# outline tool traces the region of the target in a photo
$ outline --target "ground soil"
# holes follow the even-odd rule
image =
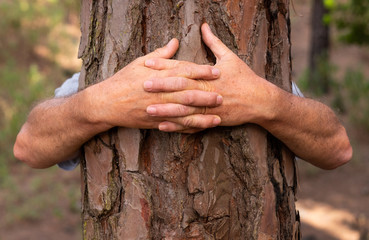
[[[351,123],[347,116],[340,116],[347,130],[354,149],[354,157],[350,163],[333,171],[323,171],[299,160],[299,167],[300,187],[298,196],[297,207],[301,214],[303,240],[359,240],[359,234],[365,227],[365,219],[369,219],[369,147],[369,138],[368,133]],[[82,238],[79,204],[80,174],[78,169],[71,172],[67,172],[54,168],[50,170],[37,171],[29,169],[21,164],[16,164],[10,168],[12,176],[18,176],[14,183],[17,187],[15,206],[5,208],[7,199],[12,199],[13,192],[0,189],[0,240],[45,239],[59,240],[64,239],[76,240]],[[307,66],[308,46],[310,33],[309,28],[310,0],[294,0],[294,11],[291,6],[293,72],[293,78],[296,83]],[[369,62],[369,49],[342,46],[333,38],[332,58],[333,62],[342,69],[360,64],[365,67]],[[51,201],[40,200],[41,207],[36,208],[36,215],[30,215],[21,211],[27,203],[37,196],[27,194],[30,188],[35,188],[35,183],[29,184],[36,181],[37,193],[43,195],[50,193],[55,197]],[[328,104],[329,97],[318,99]],[[25,211],[33,211],[27,207]],[[20,212],[14,211],[19,208]]]

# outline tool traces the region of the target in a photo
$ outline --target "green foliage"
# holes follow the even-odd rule
[[[343,83],[345,90],[347,93],[347,109],[349,110],[351,119],[356,123],[363,127],[369,132],[369,78],[366,78],[361,70],[348,70],[345,75]]]
[[[369,45],[369,1],[367,0],[353,0],[345,1],[327,0],[323,0],[325,8],[330,12],[323,17],[324,23],[329,24],[335,24],[335,25],[339,31],[340,36],[340,40],[348,44]]]
[[[308,69],[305,69],[301,75],[298,79],[297,81],[299,89],[303,92],[307,92],[309,89],[309,84],[308,86],[309,82],[309,73]]]
[[[336,81],[333,81],[331,84],[333,92],[333,99],[331,104],[333,109],[337,112],[341,114],[345,114],[347,111],[344,97],[342,84]]]
[[[0,47],[8,50],[4,52],[0,52],[0,58],[8,58],[9,51],[20,50],[19,48],[28,50],[32,50],[32,46],[36,44],[44,44],[48,46],[53,45],[53,40],[46,37],[52,32],[54,28],[64,21],[69,14],[77,14],[79,10],[79,1],[65,0],[66,1],[50,0],[29,1],[27,0],[6,0],[0,2],[1,21],[0,22]]]
[[[332,21],[332,16],[331,12],[336,8],[336,1],[334,0],[325,0],[323,1],[324,5],[324,6],[328,12],[327,14],[324,14],[323,18],[323,22],[327,25],[329,25]]]
[[[350,118],[356,126],[369,132],[369,78],[365,76],[362,70],[358,69],[351,69],[347,70],[342,80],[334,76],[337,69],[337,67],[327,61],[321,61],[318,68],[321,73],[328,78],[332,91],[332,98],[331,105],[336,111],[342,114],[348,114]],[[320,88],[314,88],[309,85],[316,80],[311,81],[310,77],[312,77],[310,72],[307,69],[298,80],[298,84],[301,90],[309,92],[316,96],[322,96],[323,94]]]
[[[351,44],[365,45],[369,45],[369,0],[351,0],[349,2],[337,4],[334,10],[333,17],[335,23],[337,27],[341,34],[340,39],[345,42]]]
[[[332,107],[338,110],[342,113],[347,113],[354,124],[359,128],[369,133],[369,78],[365,76],[362,70],[358,69],[350,69],[346,71],[346,72],[342,80],[334,82],[334,92],[333,96]]]
[[[316,71],[314,72],[308,71],[310,70],[305,70],[304,72],[298,81],[300,86],[302,90],[306,91],[307,90],[314,94],[316,96],[321,96],[326,92],[327,92],[328,87],[332,85],[332,82],[334,82],[333,75],[337,68],[332,64],[330,62],[327,58],[328,57],[323,55],[320,58],[317,62]]]
[[[336,1],[334,0],[324,0],[323,2],[325,7],[330,10],[331,10],[332,8],[333,10],[336,5]]]
[[[1,115],[0,130],[0,143],[0,170],[2,173],[0,176],[0,184],[5,182],[7,165],[12,162],[13,157],[12,150],[12,146],[15,141],[16,135],[27,116],[30,107],[36,100],[51,94],[53,85],[46,83],[44,75],[40,73],[38,67],[34,64],[30,66],[28,70],[19,70],[12,60],[9,60],[0,70],[0,86],[7,86],[0,89],[0,104],[2,116]]]

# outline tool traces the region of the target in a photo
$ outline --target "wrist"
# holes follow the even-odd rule
[[[275,85],[271,83],[264,79],[259,78],[264,82],[261,93],[261,97],[260,104],[253,105],[258,107],[255,114],[254,113],[255,118],[253,122],[261,126],[265,127],[272,122],[277,121],[280,111],[282,98],[283,98],[284,91]]]
[[[80,105],[79,110],[80,108],[80,115],[82,119],[85,123],[93,128],[98,132],[103,132],[113,127],[108,124],[105,119],[103,112],[104,102],[99,96],[98,88],[94,85],[93,85],[76,94],[78,104]]]

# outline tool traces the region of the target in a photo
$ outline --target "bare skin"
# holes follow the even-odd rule
[[[344,164],[352,158],[352,149],[346,132],[332,110],[323,104],[313,100],[296,96],[281,89],[255,74],[251,69],[220,41],[211,31],[208,25],[204,24],[202,28],[203,39],[206,44],[213,52],[217,59],[216,66],[221,72],[220,79],[213,81],[201,82],[177,78],[154,78],[145,83],[145,90],[151,92],[182,91],[186,89],[196,89],[208,91],[214,91],[224,96],[224,103],[219,107],[206,109],[206,113],[221,116],[223,126],[231,126],[249,123],[259,124],[283,142],[299,157],[323,169],[333,169]],[[184,115],[203,113],[204,109],[174,104],[160,104],[147,107],[147,113],[152,116],[163,117],[173,117],[173,111],[180,112]],[[191,125],[191,121],[179,118],[175,120],[162,122],[158,128],[163,131],[180,131]],[[155,58],[150,60],[149,67],[158,70],[176,68],[176,62]]]
[[[120,126],[138,128],[158,128],[163,131],[194,132],[218,125],[221,117],[223,126],[232,126],[247,123],[254,123],[263,127],[286,144],[297,156],[319,167],[326,169],[333,169],[349,161],[352,155],[352,149],[345,130],[333,112],[326,106],[313,100],[294,96],[259,77],[218,39],[212,34],[208,25],[202,25],[203,39],[218,59],[214,69],[209,66],[199,66],[192,63],[169,60],[178,48],[178,43],[175,39],[166,47],[144,57],[138,59],[112,77],[69,98],[49,100],[39,105],[31,112],[27,121],[21,129],[14,147],[14,153],[17,158],[24,161],[33,167],[44,168],[72,157],[82,144],[98,133],[103,132],[114,126]],[[213,81],[195,81],[194,79],[212,80],[218,78]],[[155,70],[151,73],[147,68]]]
[[[165,103],[182,104],[194,107],[212,107],[219,106],[223,100],[221,96],[214,92],[196,90],[168,91],[161,93],[149,93],[144,91],[143,86],[145,81],[152,78],[162,78],[179,77],[186,80],[197,79],[214,80],[220,76],[219,69],[210,66],[176,61],[177,67],[159,71],[145,67],[145,62],[152,58],[159,59],[163,58],[170,59],[178,49],[178,42],[175,38],[165,47],[143,57],[137,59],[110,78],[102,82],[92,86],[70,97],[48,100],[40,104],[33,109],[18,135],[14,147],[14,154],[16,158],[25,162],[33,168],[45,168],[74,157],[82,145],[95,135],[116,126],[135,128],[158,128],[159,123],[163,121],[169,121],[173,118],[165,118],[149,116],[146,112],[147,105]],[[175,117],[180,116],[182,122],[192,122],[181,128],[181,132],[192,132],[211,127],[217,126],[220,122],[220,117],[213,115],[193,114],[186,116],[174,109],[170,114]]]

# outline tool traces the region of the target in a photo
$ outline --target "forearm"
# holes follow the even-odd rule
[[[307,98],[303,98],[293,95],[275,87],[274,92],[268,104],[272,106],[273,114],[269,115],[269,119],[264,119],[258,123],[283,142],[299,157],[323,169],[333,169],[345,163],[351,159],[352,153],[352,149],[344,127],[340,123],[338,119],[330,108],[323,104]]]
[[[37,168],[46,168],[65,160],[73,156],[85,142],[95,135],[100,132],[106,131],[110,127],[102,123],[95,123],[89,116],[90,103],[85,100],[90,99],[85,96],[85,90],[67,98],[60,98],[48,100],[40,104],[33,109],[18,135],[14,147],[14,154],[16,158],[25,162],[32,167]]]

